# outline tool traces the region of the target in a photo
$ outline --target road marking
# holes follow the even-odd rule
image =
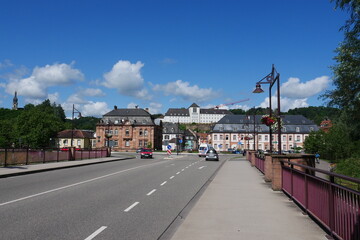
[[[160,184],[162,186],[166,184],[167,182],[168,181],[164,181],[164,182]]]
[[[147,196],[149,196],[157,190],[155,189],[154,189],[148,193]]]
[[[103,226],[101,227],[93,233],[88,237],[84,240],[90,240],[94,238],[104,230],[108,227],[107,226]]]
[[[171,176],[170,179],[173,179],[174,177],[175,176]]]
[[[125,208],[124,212],[128,212],[138,204],[140,203],[138,202],[136,202],[134,203],[126,209]]]
[[[182,171],[186,170],[184,169],[180,170]]]
[[[201,169],[207,166],[202,166],[197,169]]]
[[[13,203],[28,199],[46,194],[65,189],[76,186],[94,181],[105,178],[111,176],[121,173],[147,166],[157,164],[162,163],[164,162],[156,162],[158,163],[153,163],[135,167],[123,170],[113,173],[91,179],[84,181],[76,183],[61,187],[46,191],[35,194],[25,197],[2,203],[0,203],[0,206],[2,206]]]
[[[178,174],[180,174],[180,172],[175,173]]]

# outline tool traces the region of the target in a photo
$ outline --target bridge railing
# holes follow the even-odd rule
[[[315,219],[329,232],[332,237],[345,240],[360,240],[360,191],[335,183],[339,180],[349,182],[356,186],[360,186],[360,180],[331,172],[287,161],[281,160],[282,176],[282,190],[294,200],[304,211]],[[328,175],[329,180],[323,179],[315,176],[313,172],[319,172]],[[293,167],[303,168],[303,171]]]
[[[260,172],[264,174],[265,168],[265,155],[263,154],[255,154],[255,166]]]
[[[74,160],[78,160],[96,158],[101,158],[109,156],[109,152],[107,148],[91,149],[78,149],[74,148],[62,149],[57,148],[45,149],[36,149],[24,148],[20,149],[10,148],[0,149],[0,166],[7,167],[5,166],[21,165],[25,165],[37,163],[44,163],[64,161]]]

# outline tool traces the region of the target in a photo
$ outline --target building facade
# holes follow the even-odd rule
[[[168,150],[168,146],[170,145],[172,150],[174,151],[179,150],[177,151],[181,151],[183,150],[184,142],[184,137],[185,131],[179,129],[179,124],[175,123],[165,122],[162,125],[162,148],[163,152]]]
[[[75,129],[73,130],[64,130],[58,133],[56,140],[57,145],[59,148],[63,148],[74,147],[84,149],[89,149],[95,147],[95,139],[94,132],[89,130],[79,130]]]
[[[113,110],[105,114],[97,125],[96,128],[96,147],[100,147],[107,146],[111,147],[113,151],[134,151],[139,148],[151,148],[156,150],[161,149],[162,133],[161,121],[159,124],[155,124],[154,120],[149,112],[143,109],[138,108],[130,109],[119,109],[115,106]]]
[[[215,123],[217,122],[226,115],[232,114],[229,110],[219,109],[204,109],[200,108],[197,104],[193,103],[190,107],[186,109],[184,108],[170,108],[165,114],[164,118],[164,122],[181,123]]]
[[[224,151],[232,149],[264,150],[265,151],[270,149],[270,142],[272,142],[274,151],[278,150],[278,141],[277,143],[278,136],[277,131],[272,131],[272,141],[270,141],[269,127],[261,123],[261,115],[228,115],[224,117],[216,124],[211,132],[211,145],[217,150]],[[281,136],[282,151],[291,151],[297,147],[303,147],[303,144],[307,136],[313,131],[318,131],[319,129],[315,123],[301,115],[284,115],[282,118],[283,124]]]

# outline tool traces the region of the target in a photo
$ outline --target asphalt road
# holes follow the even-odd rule
[[[145,239],[157,239],[167,228],[194,196],[216,171],[224,160],[232,156],[222,156],[220,162],[207,162],[195,155],[189,156],[174,156],[174,159],[164,159],[166,155],[155,155],[153,159],[133,159],[59,170],[15,177],[0,179],[0,239],[8,240],[51,239],[83,239],[87,240],[96,239]]]

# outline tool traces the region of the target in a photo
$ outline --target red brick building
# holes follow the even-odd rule
[[[155,124],[154,120],[149,112],[143,109],[138,108],[130,109],[119,109],[115,106],[113,110],[105,114],[96,127],[96,147],[111,146],[113,151],[134,151],[139,148],[143,147],[148,147],[154,149],[161,149],[162,139],[162,133],[161,122],[160,125]]]

